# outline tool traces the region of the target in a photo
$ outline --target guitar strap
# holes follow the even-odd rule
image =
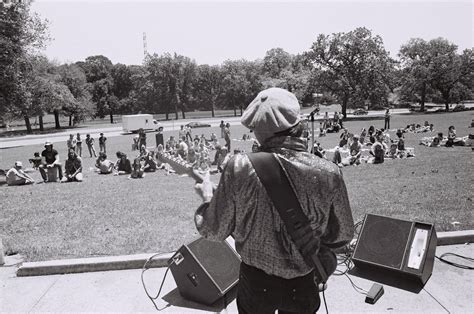
[[[333,271],[329,271],[323,266],[317,252],[324,248],[320,245],[320,241],[314,237],[308,217],[304,213],[297,197],[284,168],[276,154],[264,152],[247,154],[255,170],[257,175],[265,188],[267,193],[285,225],[286,229],[294,243],[295,243],[307,264],[314,267],[316,277],[320,283],[325,283]],[[328,249],[326,249],[329,253],[335,255]]]

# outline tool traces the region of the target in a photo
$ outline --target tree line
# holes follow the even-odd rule
[[[370,109],[382,108],[392,104],[420,103],[423,111],[425,102],[444,103],[449,111],[449,104],[473,98],[473,49],[466,49],[460,54],[456,45],[443,38],[438,38],[427,41],[419,38],[411,39],[400,48],[397,61],[385,50],[382,38],[363,27],[347,32],[318,35],[308,51],[293,55],[280,48],[269,49],[263,58],[253,61],[243,60],[228,60],[218,65],[197,64],[192,58],[173,53],[147,55],[141,65],[114,64],[105,56],[100,55],[87,57],[84,61],[62,64],[49,60],[40,53],[48,41],[47,21],[42,20],[38,15],[30,13],[28,4],[19,3],[0,8],[0,116],[24,119],[28,132],[32,132],[30,117],[38,117],[40,130],[44,130],[42,118],[45,114],[55,114],[55,128],[60,128],[59,115],[68,116],[70,126],[90,117],[99,118],[109,117],[112,124],[114,114],[147,113],[164,113],[167,119],[186,118],[186,112],[198,110],[210,111],[213,118],[217,109],[233,109],[235,115],[243,110],[259,91],[272,86],[285,88],[294,93],[303,105],[340,103],[345,117],[347,108],[364,107]]]

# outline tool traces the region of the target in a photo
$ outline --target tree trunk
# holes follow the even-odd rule
[[[449,110],[449,101],[445,101],[445,109],[447,113]]]
[[[213,98],[211,100],[211,115],[214,119],[215,115],[215,102]]]
[[[38,117],[39,123],[39,129],[40,131],[44,131],[43,119],[43,115],[41,115]]]
[[[178,93],[176,91],[175,96],[175,102],[174,106],[175,112],[175,120],[178,120],[179,119],[178,114],[178,108],[180,101]]]
[[[60,128],[59,116],[59,112],[58,110],[54,110],[55,125],[55,129],[60,129],[61,127]]]
[[[349,98],[346,94],[343,98],[342,107],[342,111],[343,121],[346,118],[347,106]]]
[[[423,112],[424,112],[425,108],[426,94],[426,82],[424,82],[422,86],[421,95],[420,111]]]
[[[243,109],[241,105],[240,107],[240,116],[244,115],[243,114]]]
[[[72,125],[72,115],[70,115],[69,118],[69,127],[73,126]]]
[[[113,124],[114,122],[113,116],[113,112],[111,110],[110,115],[110,123]]]
[[[181,108],[182,114],[182,119],[186,119],[185,112],[185,107],[184,104]]]
[[[169,114],[168,109],[165,114],[165,119],[168,120],[169,120]]]
[[[29,117],[27,116],[29,115],[24,115],[24,119],[26,128],[27,128],[27,132],[28,134],[32,134],[32,129]]]

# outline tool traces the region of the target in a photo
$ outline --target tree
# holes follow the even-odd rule
[[[381,37],[372,35],[371,31],[365,28],[358,28],[353,31],[346,33],[337,33],[330,36],[320,34],[310,49],[305,55],[309,62],[313,63],[313,81],[321,91],[331,92],[342,104],[342,113],[345,117],[348,105],[357,106],[363,106],[367,100],[374,105],[387,104],[387,99],[390,88],[389,84],[394,66],[394,62],[385,49]]]
[[[62,108],[63,112],[69,117],[69,126],[76,122],[83,120],[88,116],[93,116],[95,109],[91,99],[90,88],[90,84],[88,84],[86,76],[82,68],[75,64],[64,64],[56,68],[59,76],[59,81],[68,87],[68,88],[75,100],[74,102],[70,102]]]
[[[283,71],[289,68],[292,60],[292,56],[281,48],[274,48],[268,51],[267,51],[265,56],[263,60],[263,65],[262,69],[265,76],[272,78],[280,78]]]
[[[104,118],[107,114],[111,117],[109,122],[113,124],[113,114],[118,110],[119,104],[117,97],[113,95],[113,79],[111,74],[113,66],[112,62],[107,57],[100,55],[92,56],[86,58],[85,62],[76,64],[84,70],[88,83],[91,83],[92,100],[97,109],[97,114],[100,118]]]
[[[222,82],[223,76],[219,66],[216,65],[212,66],[206,65],[199,65],[197,68],[196,95],[199,100],[204,104],[201,108],[206,109],[210,106],[212,117],[215,117],[215,110],[218,98],[219,98],[222,92]]]
[[[424,111],[425,102],[426,102],[430,87],[430,72],[429,68],[431,63],[431,55],[429,52],[429,43],[424,40],[419,38],[410,39],[408,43],[404,45],[400,48],[399,57],[400,57],[402,70],[401,74],[401,89],[402,99],[409,101],[415,100],[421,104],[420,110]]]
[[[29,122],[31,101],[31,92],[28,87],[27,81],[28,71],[32,71],[33,68],[29,62],[29,55],[35,54],[38,50],[42,49],[48,39],[47,26],[47,21],[41,20],[37,14],[30,14],[29,7],[29,3],[19,2],[7,4],[0,6],[0,113],[3,117],[7,113],[24,118],[28,133],[32,132],[31,126]]]
[[[447,111],[449,111],[449,105],[454,97],[456,90],[462,89],[462,84],[463,78],[470,76],[472,77],[473,65],[472,50],[466,50],[463,57],[457,54],[457,46],[442,38],[434,39],[429,42],[429,50],[431,61],[429,68],[430,80],[432,87],[440,92]]]

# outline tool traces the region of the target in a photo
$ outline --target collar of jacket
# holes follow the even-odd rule
[[[270,138],[262,145],[261,150],[264,151],[270,151],[283,148],[298,151],[307,151],[307,140],[303,138],[299,138],[288,136],[276,136],[271,138]]]

